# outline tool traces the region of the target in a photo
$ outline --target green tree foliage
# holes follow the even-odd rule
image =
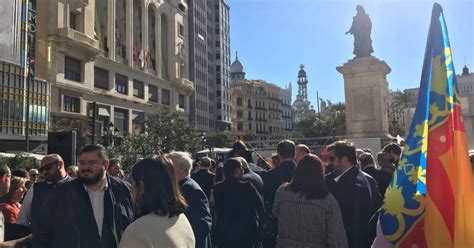
[[[12,171],[18,169],[23,169],[28,171],[33,168],[38,168],[38,163],[35,158],[25,156],[21,154],[17,154],[16,156],[11,158],[1,157],[0,159],[0,163],[6,163]]]
[[[122,162],[124,169],[127,169],[139,160],[146,157],[154,155],[159,155],[173,150],[178,151],[187,151],[193,153],[202,147],[201,134],[196,132],[193,126],[189,125],[184,116],[179,113],[168,108],[162,108],[156,113],[147,116],[145,130],[145,134],[136,134],[130,135],[124,138],[120,145],[108,148],[110,157],[120,158]]]
[[[392,99],[392,103],[391,101],[390,106],[392,108],[403,110],[409,107],[410,99],[408,93],[405,91],[397,91]]]
[[[235,142],[237,138],[236,135],[228,131],[225,131],[225,132],[209,134],[206,137],[206,146],[209,147],[217,147],[222,148],[227,147],[231,147],[234,142]]]
[[[328,100],[328,105],[323,113],[321,113],[321,118],[317,115],[309,117],[305,119],[301,120],[295,124],[293,133],[293,137],[299,138],[316,137],[321,137],[337,135],[345,135],[346,131],[345,116],[345,103],[339,103],[333,104]]]

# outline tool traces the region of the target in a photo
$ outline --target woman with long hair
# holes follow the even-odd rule
[[[316,155],[307,154],[298,162],[292,182],[283,185],[277,190],[273,208],[273,212],[278,220],[278,228],[277,247],[332,247],[343,248],[348,246],[339,206],[335,198],[327,191],[324,179],[324,168],[320,159]]]
[[[0,209],[3,214],[5,219],[5,223],[16,224],[16,221],[19,214],[20,208],[21,207],[20,202],[23,198],[26,191],[26,186],[27,179],[25,178],[13,176],[11,179],[11,182],[9,192],[4,196],[0,198]]]
[[[149,247],[169,247],[190,248],[195,246],[195,241],[193,231],[189,222],[184,213],[186,206],[186,202],[180,192],[175,176],[174,168],[169,160],[161,156],[157,157],[147,158],[140,161],[133,166],[130,177],[132,198],[136,220],[126,228],[119,247],[132,247],[136,248]]]

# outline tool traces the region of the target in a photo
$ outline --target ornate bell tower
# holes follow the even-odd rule
[[[297,80],[298,88],[298,92],[297,99],[302,100],[306,102],[308,101],[307,94],[307,85],[308,83],[306,73],[304,69],[304,65],[300,65],[300,69],[298,73],[298,82]]]

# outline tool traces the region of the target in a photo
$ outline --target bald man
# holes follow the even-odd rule
[[[298,163],[300,159],[306,155],[310,154],[310,150],[308,146],[304,144],[298,144],[300,145],[296,145],[295,150],[295,162]]]
[[[34,222],[37,217],[36,215],[47,197],[56,186],[65,182],[72,180],[68,175],[65,168],[64,162],[61,156],[57,154],[49,154],[42,159],[39,171],[43,174],[44,180],[43,182],[36,183],[30,187],[24,198],[17,221],[17,224],[25,225],[28,226],[35,223]]]

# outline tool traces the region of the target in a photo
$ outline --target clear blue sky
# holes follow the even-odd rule
[[[232,62],[238,50],[239,60],[244,64],[247,79],[261,79],[282,86],[292,82],[294,101],[297,90],[297,74],[300,64],[305,64],[309,82],[308,88],[309,100],[316,106],[316,91],[319,91],[319,96],[324,99],[329,99],[334,102],[344,101],[343,77],[334,69],[353,57],[353,36],[343,34],[350,28],[357,4],[362,4],[372,20],[372,42],[376,57],[387,62],[393,71],[388,75],[389,89],[405,89],[419,86],[422,65],[432,8],[434,1],[422,0],[375,0],[363,1],[341,0],[226,0],[230,6],[231,48]],[[438,0],[444,9],[454,60],[456,74],[460,74],[465,63],[474,72],[474,0]]]

